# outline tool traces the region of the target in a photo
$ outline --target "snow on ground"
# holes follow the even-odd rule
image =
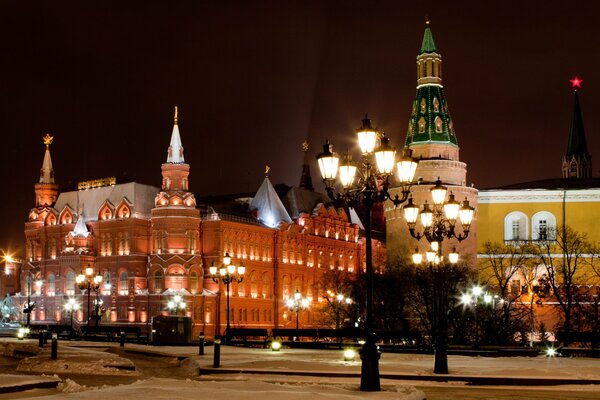
[[[367,393],[359,391],[356,385],[341,385],[305,384],[301,385],[287,384],[279,384],[249,381],[203,382],[188,380],[179,380],[152,378],[129,385],[125,385],[80,391],[80,387],[72,381],[66,381],[61,388],[62,393],[44,398],[49,400],[60,399],[90,399],[122,399],[143,398],[147,400],[169,399],[196,400],[200,398],[208,400],[254,400],[258,398],[262,400],[305,400],[309,398],[313,400],[351,400],[355,399],[400,400],[425,400],[425,393],[408,385],[398,385],[387,391]]]

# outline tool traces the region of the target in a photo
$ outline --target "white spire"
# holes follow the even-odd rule
[[[183,148],[181,141],[178,125],[178,107],[175,105],[174,124],[170,144],[168,151],[167,163],[184,163]]]
[[[80,210],[79,216],[77,222],[73,231],[71,232],[72,236],[81,236],[86,237],[90,234],[85,223],[85,219],[82,210]]]
[[[349,208],[350,214],[350,219],[351,223],[358,225],[360,229],[364,230],[365,229],[355,209],[351,207]]]
[[[257,218],[266,225],[272,228],[278,227],[281,222],[291,223],[292,220],[276,192],[267,175],[250,204],[250,211],[257,210]]]
[[[53,137],[48,134],[46,134],[43,138],[44,143],[46,147],[45,153],[41,170],[40,171],[40,178],[39,183],[46,183],[50,184],[54,183],[54,174],[50,152],[49,147],[53,140]]]

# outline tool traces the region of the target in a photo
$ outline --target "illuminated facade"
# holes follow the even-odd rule
[[[311,301],[311,307],[300,315],[302,326],[314,326],[320,322],[319,311],[325,290],[321,277],[323,271],[336,268],[359,274],[364,268],[364,242],[357,224],[352,223],[344,210],[324,205],[322,196],[304,188],[290,188],[279,198],[267,176],[256,194],[244,197],[229,196],[227,201],[209,198],[206,203],[199,202],[189,190],[190,165],[186,163],[176,116],[166,162],[162,164],[162,181],[160,188],[133,182],[120,184],[104,180],[85,182],[78,191],[60,192],[54,178],[50,152],[51,137],[45,137],[46,148],[39,182],[35,184],[36,201],[25,224],[26,250],[20,270],[21,284],[16,297],[23,304],[28,293],[37,304],[30,318],[35,323],[65,323],[67,316],[64,306],[69,298],[75,298],[82,306],[75,314],[75,323],[86,323],[87,295],[77,286],[76,277],[88,265],[104,278],[99,290],[90,297],[101,302],[100,324],[140,326],[145,333],[153,316],[169,313],[167,303],[176,294],[181,295],[186,303],[185,314],[192,318],[195,338],[202,331],[209,337],[216,333],[217,326],[222,334],[225,326],[225,288],[211,280],[209,269],[213,262],[218,266],[227,251],[236,263],[246,266],[243,283],[231,285],[231,327],[290,327],[296,323],[285,302],[297,289]],[[374,242],[374,258],[377,269],[385,265],[385,248],[380,242]],[[304,170],[303,182],[310,178]],[[228,200],[234,207],[223,206]]]

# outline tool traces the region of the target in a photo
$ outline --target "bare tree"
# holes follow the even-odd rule
[[[513,322],[519,321],[519,318],[515,318],[519,310],[515,310],[515,305],[519,305],[522,298],[521,285],[514,287],[513,282],[520,282],[522,278],[528,275],[529,267],[532,263],[531,247],[527,242],[517,241],[506,243],[488,242],[483,244],[480,261],[481,270],[487,273],[489,277],[487,284],[497,290],[497,294],[501,299],[497,302],[499,310],[492,310],[495,315],[499,314],[497,320],[499,321],[497,335],[499,343],[507,344],[517,328]],[[494,301],[494,309],[497,303]]]
[[[322,312],[323,318],[321,322],[323,325],[332,326],[339,328],[345,325],[345,321],[353,321],[355,318],[357,303],[353,297],[357,280],[352,275],[345,271],[336,268],[325,271],[321,277],[320,284],[321,292],[317,295],[325,301]],[[351,299],[349,302],[345,299]],[[340,295],[343,296],[340,300]]]
[[[578,304],[576,298],[580,289],[579,283],[586,281],[588,271],[585,267],[590,265],[590,252],[592,248],[585,233],[578,232],[567,226],[561,226],[556,230],[555,234],[549,235],[544,239],[535,242],[536,254],[540,262],[546,269],[547,282],[562,314],[562,329],[567,336],[572,331],[574,311]]]

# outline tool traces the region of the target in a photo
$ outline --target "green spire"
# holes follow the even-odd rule
[[[574,105],[572,117],[572,121],[569,136],[567,151],[566,156],[570,157],[571,155],[581,156],[585,155],[589,157],[588,153],[583,121],[579,100],[578,93],[576,90],[574,93]]]
[[[429,20],[430,19],[426,18],[426,28],[425,30],[421,48],[420,50],[420,54],[429,53],[437,53],[437,49],[434,42],[432,33],[430,28],[429,27]]]

